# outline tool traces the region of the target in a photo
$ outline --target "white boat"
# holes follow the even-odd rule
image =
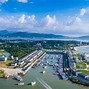
[[[24,85],[24,82],[20,82],[20,83],[17,84],[19,85]]]
[[[32,85],[32,86],[36,84],[36,81],[32,82],[29,84]]]
[[[48,66],[44,66],[45,70],[47,67]]]
[[[43,66],[43,62],[41,65]]]
[[[15,79],[19,81],[23,81],[24,80],[20,77],[22,76],[14,76]]]
[[[43,74],[45,74],[45,71],[42,71]]]
[[[47,60],[46,63],[49,63]]]

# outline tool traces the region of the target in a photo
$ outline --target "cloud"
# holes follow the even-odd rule
[[[58,22],[55,15],[54,16],[46,15],[43,19],[41,24],[44,24],[44,28],[48,29],[46,28],[51,29],[55,30],[57,26],[56,26]]]
[[[0,16],[0,29],[6,29],[15,28],[19,28],[18,30],[20,30],[20,27],[22,29],[26,30],[26,28],[28,32],[30,28],[31,32],[33,28],[34,29],[37,22],[35,18],[35,15],[31,15],[21,14],[19,15],[10,15],[4,16]]]
[[[18,17],[18,22],[20,25],[24,25],[28,27],[29,26],[30,27],[30,26],[33,26],[34,24],[36,24],[37,21],[36,22],[35,15],[26,15],[26,14],[22,14],[20,17]],[[27,26],[27,25],[29,25]]]
[[[49,15],[49,14],[41,18],[37,18],[33,13],[33,15],[23,14],[18,14],[6,15],[0,16],[0,29],[4,29],[17,28],[18,31],[22,31],[23,28],[23,31],[33,32],[48,33],[60,34],[64,34],[68,35],[66,34],[73,35],[79,35],[88,34],[89,32],[88,27],[89,29],[89,21],[83,18],[86,17],[85,12],[83,12],[82,8],[79,13],[80,14],[75,15],[77,14],[64,18],[66,19],[58,17],[55,15]],[[86,15],[88,13],[87,11]],[[88,9],[87,10],[88,12]]]
[[[19,2],[24,3],[28,3],[28,0],[16,0]]]
[[[89,35],[88,32],[89,34],[89,29],[88,31],[89,25],[89,21],[85,20],[87,19],[82,19],[86,16],[83,15],[85,15],[85,11],[83,14],[83,11],[80,17],[80,14],[77,14],[77,17],[76,15],[72,16],[67,19],[65,19],[67,20],[62,23],[61,29],[63,29],[62,33],[70,35],[72,34],[72,36],[75,35]],[[87,13],[88,13],[88,12],[87,11]],[[59,27],[60,27],[60,26],[59,25]]]
[[[8,0],[0,0],[0,3],[4,3],[9,1]]]
[[[74,25],[72,24],[77,24],[77,25],[82,22],[82,19],[80,17],[76,16],[72,17],[71,17],[66,21],[66,25],[69,26]]]
[[[20,16],[22,17],[19,18],[19,23],[24,24],[22,23],[26,23],[25,22],[26,15],[24,14]]]
[[[35,18],[37,17],[35,15],[31,15],[21,14],[19,15],[12,15],[4,16],[0,16],[0,29],[16,28],[21,28],[25,30],[25,31],[36,32],[46,32],[44,33],[48,32],[51,32],[55,30],[57,26],[57,21],[56,16],[53,16],[47,15],[39,20]]]
[[[50,15],[46,15],[45,19],[46,23],[47,26],[51,26],[55,24],[56,22],[56,17],[55,16],[51,17]]]
[[[87,12],[87,9],[83,8],[81,9],[80,10],[80,16],[84,16]]]

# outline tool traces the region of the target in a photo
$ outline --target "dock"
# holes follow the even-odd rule
[[[65,72],[64,73],[63,62],[63,55],[60,55],[60,58],[58,60],[58,72],[62,79],[64,80],[68,80],[68,78]]]

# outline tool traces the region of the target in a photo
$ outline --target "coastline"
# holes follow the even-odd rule
[[[83,45],[79,46],[75,46],[74,48],[83,47],[89,47],[89,45]]]
[[[74,49],[75,51],[79,52],[78,48],[80,48],[89,47],[89,45],[83,45],[81,46],[75,46]]]

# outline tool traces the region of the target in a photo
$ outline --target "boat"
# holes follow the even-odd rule
[[[42,67],[46,69],[48,67],[46,66]]]
[[[15,79],[19,81],[23,81],[24,80],[20,77],[22,76],[14,76]]]
[[[29,84],[32,85],[32,86],[36,84],[36,81],[34,81]]]
[[[43,74],[45,74],[45,71],[42,71]]]
[[[19,85],[24,85],[24,82],[20,82],[20,83],[17,84]]]

